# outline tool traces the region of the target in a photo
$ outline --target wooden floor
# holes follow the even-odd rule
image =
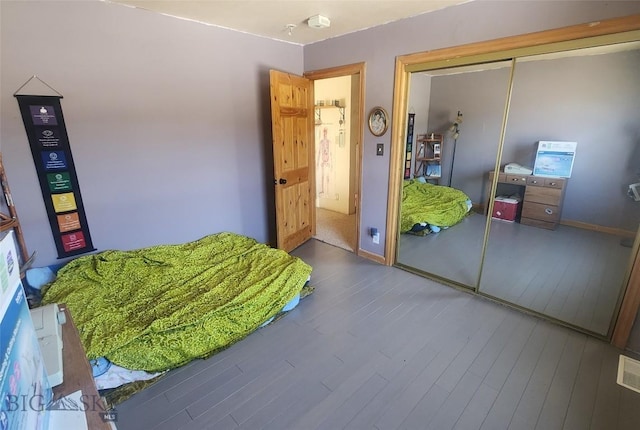
[[[554,231],[514,223],[493,220],[479,289],[483,293],[602,335],[607,334],[623,286],[624,276],[630,263],[631,248],[621,245],[621,238],[613,235],[561,225]],[[478,278],[486,216],[474,214],[461,223],[439,233],[421,237],[409,235],[401,235],[398,260],[403,264],[450,279],[469,286],[476,286]]]
[[[395,268],[376,264],[339,248],[312,240],[293,252],[313,266],[312,283],[316,291],[282,319],[259,330],[238,343],[207,360],[197,360],[175,371],[117,407],[119,429],[336,429],[564,429],[638,429],[640,421],[640,394],[615,384],[619,351],[599,340]]]

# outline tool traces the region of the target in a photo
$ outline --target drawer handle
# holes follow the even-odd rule
[[[547,215],[551,215],[553,214],[553,210],[550,208],[545,208],[545,212]]]
[[[537,180],[533,180],[532,183],[532,184],[536,184],[539,182]]]
[[[558,184],[555,182],[551,182],[550,184],[551,186],[555,186]]]

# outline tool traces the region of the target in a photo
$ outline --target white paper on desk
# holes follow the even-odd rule
[[[86,407],[83,403],[81,397],[83,392],[79,390],[57,400],[50,406],[49,425],[49,430],[88,430],[85,411]]]

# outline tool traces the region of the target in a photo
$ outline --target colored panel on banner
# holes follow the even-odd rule
[[[44,128],[38,130],[38,141],[42,149],[48,149],[55,148],[59,147],[61,142],[60,137],[60,131],[56,128]]]
[[[62,172],[58,173],[53,173],[47,174],[47,179],[49,186],[50,191],[54,192],[63,191],[67,191],[72,189],[70,176],[68,172]]]
[[[55,212],[58,213],[70,211],[77,209],[75,198],[73,193],[65,193],[63,194],[55,194],[51,196]]]
[[[77,212],[61,215],[57,215],[58,224],[60,232],[66,232],[80,229],[81,227],[79,217]]]
[[[41,155],[44,168],[49,171],[56,170],[67,169],[67,165],[65,153],[62,151],[44,151]]]
[[[29,107],[31,113],[31,117],[34,125],[58,125],[57,120],[55,115],[53,106],[43,106],[33,105]]]
[[[84,248],[86,247],[85,239],[83,234],[81,231],[79,232],[62,235],[61,237],[63,245],[65,251],[68,252]]]
[[[16,95],[29,143],[53,237],[59,258],[63,258],[94,251],[85,212],[61,105],[61,96]]]

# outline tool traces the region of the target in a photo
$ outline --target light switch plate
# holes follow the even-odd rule
[[[384,144],[382,143],[378,143],[376,149],[376,155],[379,156],[383,156],[384,152]]]

